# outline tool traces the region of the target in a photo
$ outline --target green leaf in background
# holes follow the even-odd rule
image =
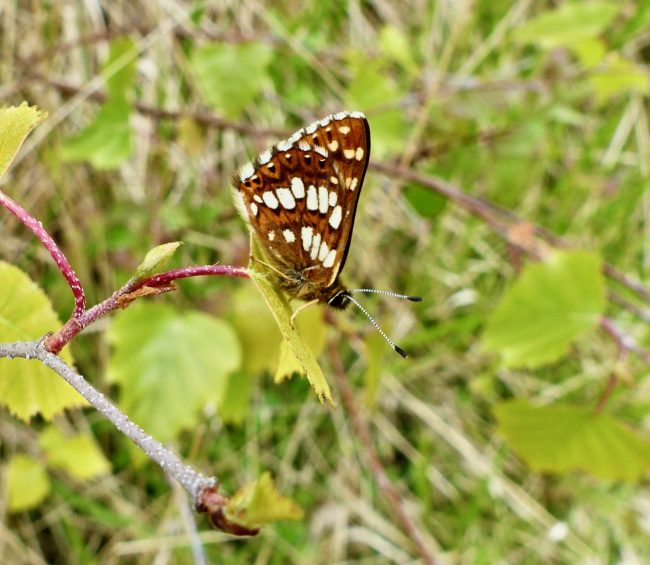
[[[23,103],[18,107],[0,108],[0,179],[2,179],[25,139],[32,129],[44,120],[47,116],[47,112],[40,112],[36,107],[28,106],[27,103]]]
[[[83,398],[61,378],[39,362],[31,360],[2,358],[0,362],[0,403],[7,407],[12,414],[25,421],[38,413],[48,421],[67,408],[83,406],[87,404]],[[38,286],[24,273],[17,268],[0,260],[0,279],[2,287],[0,294],[0,342],[10,342],[37,339],[61,326],[48,298]],[[71,365],[73,362],[69,349],[65,348],[61,354],[62,359]]]
[[[78,434],[67,438],[55,426],[50,426],[41,433],[39,440],[39,444],[46,454],[48,459],[48,463],[51,467],[62,469],[72,477],[79,480],[85,480],[108,474],[111,469],[110,463],[106,459],[93,438],[89,435]]]
[[[115,98],[107,102],[102,106],[92,122],[84,129],[76,135],[64,142],[60,151],[61,159],[68,161],[88,161],[96,168],[102,170],[114,169],[127,159],[133,151],[133,137],[130,125],[131,106],[124,98]]]
[[[591,2],[580,2],[566,3],[557,8],[543,13],[518,27],[514,35],[515,39],[522,43],[535,43],[545,48],[553,48],[559,46],[569,46],[584,39],[595,37],[604,32],[613,21],[622,6],[614,2],[595,1]]]
[[[114,349],[108,365],[108,380],[121,385],[120,404],[129,415],[162,442],[171,441],[179,431],[197,425],[200,410],[207,402],[213,402],[218,408],[222,402],[228,376],[241,366],[241,348],[234,331],[228,323],[199,312],[179,313],[168,305],[145,303],[140,301],[117,316],[109,328],[108,337]]]
[[[527,264],[517,280],[506,293],[499,305],[490,316],[482,339],[484,350],[501,353],[505,365],[516,367],[534,367],[556,360],[567,352],[573,340],[579,335],[595,327],[605,306],[605,284],[601,269],[601,259],[595,254],[579,251],[555,251],[539,263]]]
[[[448,199],[437,193],[418,184],[410,183],[404,187],[404,194],[406,199],[416,212],[422,217],[432,219],[436,219],[446,207]]]
[[[378,39],[378,44],[383,55],[389,60],[393,61],[398,64],[411,76],[417,73],[417,66],[414,59],[413,52],[413,44],[409,37],[401,30],[397,27],[392,25],[385,25],[380,31]]]
[[[298,361],[320,401],[335,406],[329,386],[315,357],[291,322],[292,311],[284,294],[271,283],[268,274],[260,262],[252,260],[250,269],[251,277],[264,298],[274,317],[282,335]],[[264,260],[264,255],[252,234],[251,236],[251,252],[253,256]]]
[[[255,377],[254,373],[245,370],[241,370],[230,374],[226,377],[225,389],[219,407],[219,415],[222,421],[227,424],[241,424],[245,419],[249,412]]]
[[[647,71],[622,58],[617,54],[612,54],[612,56],[608,57],[603,64],[593,71],[589,78],[590,82],[596,93],[596,99],[599,104],[603,104],[609,101],[613,97],[622,93],[635,92],[639,94],[646,95],[650,92],[650,77]]]
[[[346,99],[347,109],[367,112],[372,134],[372,153],[374,157],[381,157],[391,152],[403,149],[404,141],[408,136],[409,129],[400,109],[385,109],[399,102],[405,94],[405,89],[393,80],[385,67],[385,60],[369,60],[357,53],[351,56],[350,69],[352,79],[348,86],[348,91]],[[380,112],[372,112],[373,108],[379,108]]]
[[[150,250],[145,256],[142,262],[137,268],[134,277],[138,281],[152,276],[155,274],[162,272],[175,252],[183,243],[178,241],[159,245]]]
[[[107,94],[109,100],[117,98],[125,98],[130,90],[133,84],[136,68],[137,57],[139,53],[136,45],[129,37],[121,37],[111,42],[110,46],[109,57],[103,66],[102,71],[106,81]]]
[[[294,501],[281,495],[278,491],[269,473],[265,473],[256,481],[248,484],[241,488],[231,499],[225,509],[226,518],[238,524],[253,528],[281,520],[301,520],[303,516],[303,511]]]
[[[43,466],[40,462],[30,457],[18,453],[12,457],[6,465],[4,481],[8,499],[7,508],[9,512],[18,512],[31,509],[39,505],[50,492],[50,482]]]
[[[523,400],[513,400],[494,406],[494,413],[498,422],[498,430],[511,448],[515,451],[535,470],[562,473],[584,470],[602,479],[636,481],[650,468],[650,442],[607,414],[595,414],[592,408],[568,405],[534,406]]]
[[[242,346],[242,350],[246,352],[242,361],[243,370],[253,373],[259,373],[265,371],[271,372],[275,369],[280,346],[283,339],[273,315],[266,304],[263,298],[253,285],[247,284],[242,284],[232,295],[231,304],[232,308],[229,318],[238,335]]]
[[[230,118],[238,118],[244,109],[258,97],[269,80],[268,67],[274,51],[266,44],[254,42],[231,44],[217,43],[200,47],[193,52],[190,61],[190,65],[196,77],[198,87],[206,103]]]

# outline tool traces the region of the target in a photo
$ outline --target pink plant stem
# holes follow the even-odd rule
[[[159,292],[167,292],[175,289],[171,284],[174,280],[196,276],[210,275],[215,276],[219,275],[245,278],[250,277],[247,268],[222,265],[205,265],[180,268],[161,273],[145,279],[132,279],[107,299],[89,309],[82,312],[80,316],[71,318],[66,324],[55,333],[45,339],[44,345],[47,350],[53,353],[59,353],[61,349],[87,326],[111,312],[119,308],[123,308],[130,303],[129,296],[141,289],[146,288],[158,289]]]
[[[37,238],[41,241],[52,257],[71,289],[75,300],[75,307],[73,315],[73,319],[77,318],[82,315],[85,309],[85,295],[80,280],[65,256],[51,236],[44,229],[42,223],[38,221],[16,202],[1,191],[0,192],[0,204],[19,219],[24,225],[32,231]]]

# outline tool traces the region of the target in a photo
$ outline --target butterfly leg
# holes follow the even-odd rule
[[[291,316],[290,321],[292,328],[295,328],[295,323],[294,323],[297,316],[300,312],[313,305],[318,303],[319,302],[318,298],[310,301],[303,304],[294,311]]]

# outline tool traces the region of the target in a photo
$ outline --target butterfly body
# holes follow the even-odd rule
[[[255,161],[242,167],[235,179],[235,200],[242,215],[248,223],[261,246],[278,285],[291,297],[307,301],[316,300],[336,308],[344,308],[347,304],[347,290],[339,280],[349,249],[358,200],[368,163],[370,148],[370,133],[367,119],[359,112],[342,112],[327,117],[295,132],[292,136],[259,155]]]

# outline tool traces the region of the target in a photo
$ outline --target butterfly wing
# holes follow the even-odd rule
[[[236,198],[240,211],[250,225],[259,241],[276,263],[275,267],[283,273],[296,272],[304,279],[315,286],[325,288],[334,285],[345,262],[349,248],[358,200],[368,163],[370,144],[369,126],[363,114],[342,112],[325,118],[298,131],[288,139],[261,154],[255,161],[244,166],[235,180]]]

